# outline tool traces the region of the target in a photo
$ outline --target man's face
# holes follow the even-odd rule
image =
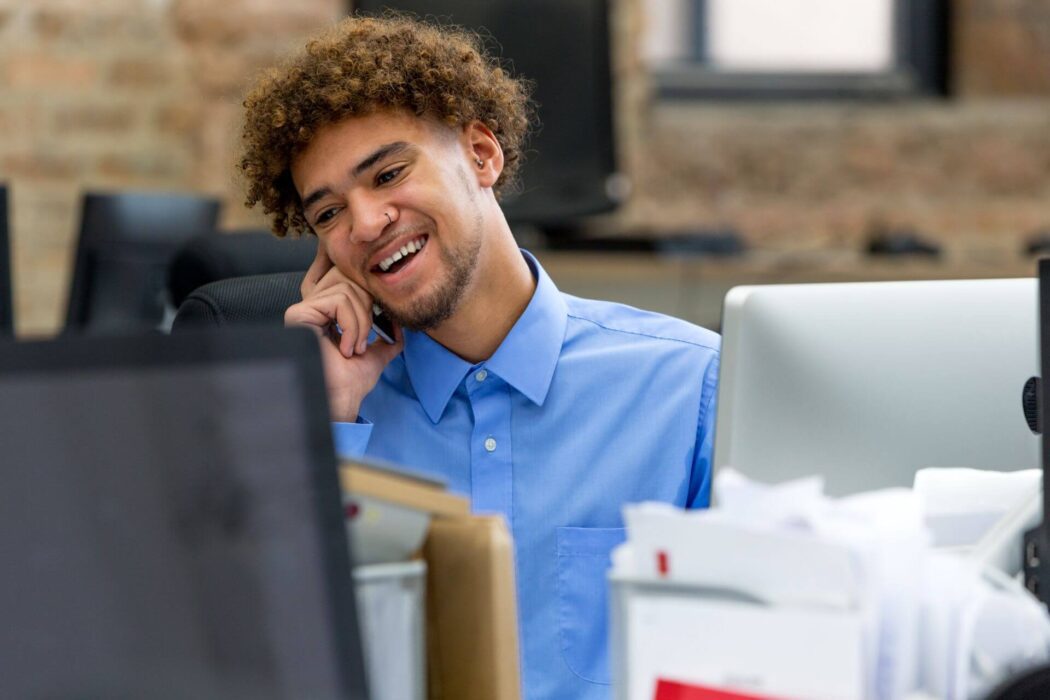
[[[478,201],[479,186],[468,166],[473,163],[467,131],[455,130],[434,121],[398,112],[380,112],[325,126],[292,162],[291,175],[302,202],[305,216],[332,261],[341,272],[369,292],[394,320],[412,330],[432,329],[452,315],[472,282],[482,242],[483,216]]]

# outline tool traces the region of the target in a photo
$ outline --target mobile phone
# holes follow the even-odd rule
[[[372,327],[378,337],[390,344],[395,344],[394,336],[395,335],[393,323],[378,305],[373,304]]]

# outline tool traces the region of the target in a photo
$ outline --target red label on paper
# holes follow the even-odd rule
[[[778,700],[771,696],[746,694],[703,686],[659,679],[657,685],[654,700]]]

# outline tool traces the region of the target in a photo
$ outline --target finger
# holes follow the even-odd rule
[[[367,350],[368,344],[368,338],[371,331],[373,318],[373,297],[363,289],[355,285],[350,285],[349,290],[354,296],[356,301],[355,308],[358,312],[359,316],[359,327],[363,332],[358,336],[356,348],[357,352],[363,353]]]
[[[322,242],[318,238],[317,243],[317,251],[314,259],[308,269],[300,286],[301,295],[304,299],[314,292],[318,283],[334,266],[327,254],[326,250]]]
[[[310,302],[301,302],[290,307],[285,311],[284,320],[286,326],[300,326],[309,327],[323,335],[333,320],[325,309]]]
[[[340,352],[347,358],[351,357],[357,352],[358,340],[362,331],[361,327],[360,316],[350,293],[345,290],[338,290],[324,298],[331,301],[333,317],[339,327],[341,335],[338,341]]]
[[[359,302],[347,288],[336,288],[327,293],[313,296],[309,299],[292,306],[285,313],[285,325],[299,325],[308,326],[327,336],[336,324],[342,332],[330,335],[333,345],[337,345],[344,356],[349,357],[353,355],[361,332],[359,319],[360,315],[355,305]]]
[[[313,289],[313,293],[318,293],[334,287],[346,284],[358,286],[344,274],[339,269],[333,265],[317,282]]]
[[[372,313],[371,296],[355,285],[344,284],[324,294],[345,297],[347,304],[340,303],[340,307],[346,315],[342,316],[338,322],[343,336],[340,342],[340,348],[362,355],[367,349],[369,336],[372,324]],[[347,321],[352,316],[353,322]]]

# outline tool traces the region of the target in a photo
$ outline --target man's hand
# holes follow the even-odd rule
[[[306,326],[316,331],[319,337],[332,419],[336,421],[354,422],[357,418],[361,402],[374,387],[387,364],[403,349],[403,336],[399,327],[395,327],[395,344],[389,344],[381,340],[367,344],[372,322],[372,298],[367,292],[340,272],[333,264],[319,241],[317,255],[307,272],[301,286],[303,301],[288,308],[284,317],[286,326]]]

